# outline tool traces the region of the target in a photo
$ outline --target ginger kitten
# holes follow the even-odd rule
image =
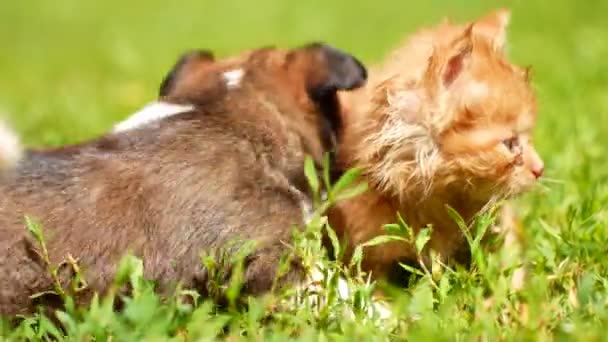
[[[342,94],[342,100],[348,109],[344,114],[337,161],[339,168],[360,167],[371,189],[361,196],[339,203],[329,215],[332,225],[342,239],[347,240],[349,253],[357,245],[384,234],[383,225],[396,222],[396,213],[400,212],[405,221],[416,233],[429,224],[434,228],[422,258],[428,261],[428,248],[435,250],[446,260],[469,248],[459,229],[446,210],[446,205],[451,206],[469,223],[478,212],[500,199],[510,197],[530,189],[543,172],[543,163],[533,146],[531,135],[536,119],[536,99],[529,81],[528,70],[511,64],[504,55],[505,35],[510,13],[502,9],[473,22],[462,25],[445,22],[433,28],[420,31],[391,55],[384,65],[372,71],[367,87],[354,93]],[[377,277],[387,275],[396,261],[411,262],[418,259],[414,245],[392,242],[378,246],[366,248],[363,267]]]

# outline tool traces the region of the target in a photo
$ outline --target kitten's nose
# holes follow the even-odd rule
[[[535,177],[537,179],[541,177],[543,175],[544,171],[544,165],[543,161],[536,151],[532,148],[530,148],[528,162],[529,160],[529,167],[531,172]]]
[[[544,166],[542,165],[535,167],[530,170],[537,179],[541,177],[543,175],[544,171]]]

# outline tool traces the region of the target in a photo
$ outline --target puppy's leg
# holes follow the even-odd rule
[[[287,285],[301,283],[305,277],[305,270],[300,258],[294,255],[285,254],[285,244],[277,243],[256,252],[248,261],[244,277],[245,291],[251,294],[261,294],[276,286],[277,290]]]

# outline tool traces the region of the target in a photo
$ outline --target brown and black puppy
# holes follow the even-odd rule
[[[245,293],[256,294],[269,290],[275,278],[275,270],[290,238],[293,225],[301,226],[310,203],[303,168],[305,155],[309,154],[320,165],[323,153],[332,149],[338,106],[336,91],[357,88],[366,81],[366,70],[356,58],[323,44],[313,44],[298,49],[286,50],[271,48],[254,50],[237,57],[215,62],[207,52],[189,53],[180,60],[161,86],[161,101],[119,124],[108,134],[96,140],[55,150],[29,151],[14,171],[0,178],[0,316],[27,313],[35,309],[29,296],[52,288],[52,281],[40,256],[39,246],[29,235],[24,225],[24,215],[31,215],[43,224],[51,263],[57,265],[70,256],[78,261],[89,287],[82,301],[93,291],[104,292],[113,278],[118,260],[128,251],[143,258],[147,278],[157,280],[161,292],[170,290],[176,282],[204,292],[208,275],[201,265],[201,250],[220,248],[235,238],[254,239],[259,247],[247,259],[245,273]],[[303,275],[296,262],[282,281],[295,281]],[[61,281],[69,282],[67,273]]]

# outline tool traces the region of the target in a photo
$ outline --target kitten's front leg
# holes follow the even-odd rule
[[[504,234],[505,238],[505,245],[510,246],[514,244],[519,238],[520,234],[522,228],[521,217],[516,214],[515,210],[515,206],[512,202],[507,202],[502,205],[497,216],[497,222],[492,228],[492,233],[499,234]]]

